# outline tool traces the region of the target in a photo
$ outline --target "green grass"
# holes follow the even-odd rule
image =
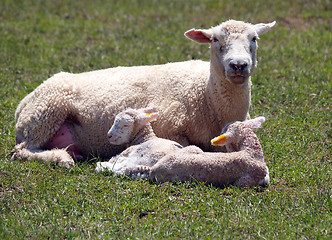
[[[332,7],[330,1],[286,1],[276,0],[236,1],[216,0],[174,1],[101,1],[50,1],[2,0],[0,4],[0,151],[0,239],[29,239],[118,238],[161,239],[165,238],[228,239],[332,239],[332,186],[331,182],[332,94],[331,68],[332,28]],[[271,183],[267,188],[242,189],[232,188],[221,189],[199,184],[156,184],[146,181],[115,177],[110,174],[94,174],[94,162],[83,162],[68,170],[49,163],[10,161],[11,151],[15,143],[14,112],[20,100],[50,76],[60,71],[81,72],[123,65],[155,64],[192,59],[208,59],[208,46],[195,44],[184,37],[182,33],[191,28],[206,28],[231,18],[257,23],[277,20],[277,26],[259,40],[259,63],[253,79],[251,116],[263,115],[268,119],[258,133],[270,171]]]

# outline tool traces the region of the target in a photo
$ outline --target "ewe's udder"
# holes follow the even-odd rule
[[[78,150],[73,138],[73,136],[70,130],[69,125],[71,123],[64,122],[63,124],[52,138],[45,144],[45,148],[49,150],[52,149],[56,148],[60,149],[67,148],[67,152],[73,157],[79,159],[77,160],[81,160],[83,157],[79,150]]]

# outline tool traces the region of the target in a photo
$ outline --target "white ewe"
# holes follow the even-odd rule
[[[248,186],[265,185],[269,183],[269,171],[264,160],[262,148],[256,135],[253,131],[259,128],[265,120],[264,116],[242,122],[235,122],[229,125],[223,130],[223,134],[218,137],[211,140],[212,145],[225,145],[227,149],[228,153],[212,153],[204,152],[196,146],[189,146],[167,155],[160,160],[152,167],[142,167],[137,169],[143,174],[148,174],[151,179],[159,182],[172,181],[170,182],[185,181],[197,181],[216,186],[221,186],[234,185],[240,187]]]
[[[129,147],[120,154],[112,158],[107,162],[97,162],[96,172],[100,172],[106,169],[113,171],[116,174],[121,174],[132,175],[132,173],[140,177],[144,177],[144,175],[140,175],[137,166],[146,166],[151,167],[160,159],[167,154],[175,151],[183,147],[174,141],[173,141],[156,137],[149,122],[156,118],[158,114],[157,108],[153,107],[152,108],[134,109],[127,109],[116,115],[114,122],[108,133],[109,142],[114,145],[127,144]]]
[[[208,143],[211,138],[216,135],[225,124],[231,121],[242,121],[247,118],[250,104],[251,86],[251,75],[256,66],[256,60],[257,40],[259,35],[268,31],[275,23],[253,25],[240,21],[230,20],[206,30],[189,30],[184,34],[189,38],[197,42],[210,44],[210,62],[196,61],[179,62],[150,66],[119,67],[77,74],[59,73],[47,80],[23,99],[17,108],[15,115],[16,124],[15,129],[18,146],[14,150],[13,158],[24,158],[31,159],[35,157],[35,152],[44,152],[38,155],[39,160],[56,162],[67,167],[71,167],[75,164],[73,159],[62,159],[62,154],[57,156],[56,148],[67,149],[70,155],[80,159],[94,154],[107,159],[124,150],[124,145],[110,147],[104,136],[116,114],[120,111],[129,107],[138,108],[145,106],[157,106],[160,111],[159,120],[153,123],[153,128],[158,136],[176,141],[183,145],[195,144],[205,150],[213,150]]]

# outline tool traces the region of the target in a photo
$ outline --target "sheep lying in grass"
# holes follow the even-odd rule
[[[136,166],[146,166],[151,167],[160,159],[167,154],[175,151],[183,147],[175,142],[170,140],[156,137],[149,122],[156,118],[159,115],[156,107],[151,108],[135,109],[127,109],[116,115],[114,122],[108,133],[109,142],[114,145],[127,144],[129,147],[120,154],[112,158],[107,162],[97,162],[96,172],[100,172],[106,169],[113,171],[116,174],[121,174],[132,175],[134,172],[136,176],[143,177],[138,170]]]
[[[204,152],[199,148],[195,146],[190,146],[183,148],[175,142],[169,140],[156,137],[149,123],[152,120],[158,115],[155,108],[138,109],[128,109],[118,114],[115,119],[113,126],[108,133],[108,137],[111,144],[120,144],[127,143],[131,146],[117,156],[112,158],[109,162],[98,162],[96,170],[98,172],[108,169],[117,174],[123,174],[142,177],[148,177],[159,182],[172,181],[170,182],[185,181],[199,181],[217,186],[234,185],[240,187],[248,186],[265,185],[269,183],[269,172],[264,160],[262,148],[256,135],[253,131],[259,128],[265,120],[264,116],[242,122],[228,123],[222,131],[222,135],[211,140],[212,145],[218,146],[225,145],[228,153],[212,153]]]
[[[269,171],[264,160],[262,148],[256,135],[253,131],[259,128],[265,120],[264,116],[242,122],[235,122],[230,124],[223,129],[222,135],[211,140],[212,145],[225,145],[228,153],[214,153],[204,152],[196,146],[189,146],[165,156],[152,167],[141,167],[141,172],[149,173],[150,178],[159,182],[172,181],[170,182],[185,181],[197,181],[216,186],[221,186],[234,185],[240,187],[248,186],[265,185],[269,184]]]
[[[138,108],[145,106],[157,106],[160,111],[159,120],[151,124],[157,136],[173,140],[185,146],[191,144],[196,145],[207,151],[214,150],[208,143],[211,138],[217,135],[225,124],[231,121],[244,121],[248,116],[251,94],[251,76],[256,66],[257,39],[259,35],[264,33],[274,26],[275,22],[255,25],[241,21],[229,20],[215,27],[205,30],[192,29],[186,32],[185,36],[199,43],[205,43],[210,45],[210,62],[198,61],[189,61],[150,66],[119,67],[77,74],[59,73],[48,79],[22,100],[15,112],[17,145],[14,149],[13,158],[22,159],[31,159],[36,158],[42,161],[55,162],[69,168],[75,165],[72,156],[81,159],[91,156],[99,156],[108,159],[124,150],[126,145],[115,146],[110,147],[104,135],[108,130],[115,114],[129,107]],[[67,151],[71,155],[64,157],[63,151]],[[59,151],[54,149],[63,149]]]

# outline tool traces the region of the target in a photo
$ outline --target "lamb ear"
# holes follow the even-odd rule
[[[137,120],[139,123],[140,124],[145,125],[147,124],[156,118],[159,114],[159,113],[156,108],[157,107],[152,107],[154,108],[149,108],[141,109],[142,111],[142,113],[140,113],[137,119]]]
[[[244,122],[246,126],[252,128],[250,129],[256,130],[261,127],[262,123],[265,122],[265,117],[261,116],[259,117],[258,117],[254,119],[247,120]]]
[[[145,113],[154,113],[158,112],[158,108],[155,106],[151,106],[153,107],[142,108],[138,110]]]
[[[212,139],[211,140],[211,145],[216,146],[223,146],[229,143],[230,142],[231,142],[232,135],[231,135],[228,133],[224,134],[223,134],[216,137]]]
[[[212,32],[211,30],[203,30],[197,29],[199,30],[193,29],[192,29],[185,32],[184,35],[188,38],[199,43],[209,43],[211,42]]]
[[[276,23],[276,21],[274,21],[270,23],[261,23],[254,25],[254,27],[258,35],[268,32]]]

